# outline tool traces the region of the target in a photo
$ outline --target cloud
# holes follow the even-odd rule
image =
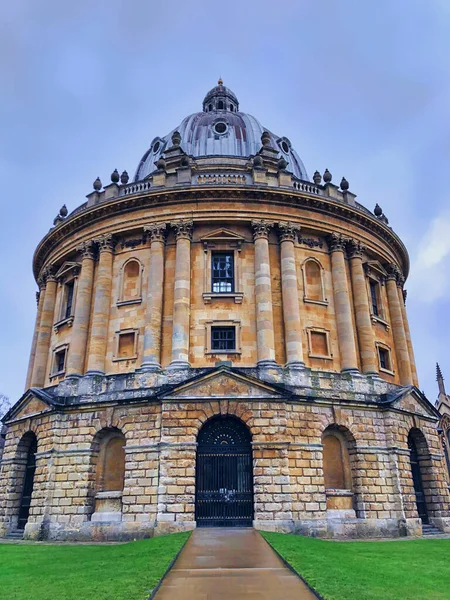
[[[447,276],[447,268],[450,255],[450,208],[445,208],[431,221],[428,228],[419,242],[415,259],[412,263],[411,276],[409,280],[409,289],[417,298],[426,303],[431,303],[441,298],[448,298],[450,294],[450,280]]]

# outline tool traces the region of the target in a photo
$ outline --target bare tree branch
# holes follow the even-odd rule
[[[11,407],[11,403],[8,397],[0,392],[0,418],[3,417],[6,413]]]

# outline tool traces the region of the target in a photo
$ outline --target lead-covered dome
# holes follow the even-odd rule
[[[300,180],[309,180],[306,170],[299,156],[293,148],[289,139],[275,134],[264,128],[258,120],[250,114],[239,111],[239,103],[235,94],[224,85],[220,78],[218,85],[208,92],[203,102],[203,111],[186,116],[179,126],[163,137],[154,138],[150,147],[141,160],[137,169],[134,181],[141,181],[147,177],[156,170],[156,164],[163,154],[171,145],[171,139],[174,132],[178,131],[181,136],[181,148],[189,155],[195,158],[206,157],[214,157],[249,158],[257,154],[261,147],[261,135],[266,131],[270,134],[271,144],[288,163],[286,169]]]

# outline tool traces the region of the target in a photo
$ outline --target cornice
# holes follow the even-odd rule
[[[402,241],[390,228],[368,212],[332,199],[328,197],[314,195],[296,191],[276,188],[266,188],[261,186],[232,187],[210,186],[206,187],[190,186],[185,188],[156,188],[131,196],[121,196],[83,210],[72,215],[52,229],[40,242],[33,257],[33,270],[36,278],[50,253],[55,249],[62,240],[88,226],[102,221],[107,218],[138,210],[144,210],[150,207],[169,205],[179,206],[186,203],[221,202],[251,201],[261,203],[269,203],[295,207],[333,216],[345,222],[352,223],[373,234],[386,243],[401,259],[404,277],[408,275],[409,267],[409,259],[407,251]]]

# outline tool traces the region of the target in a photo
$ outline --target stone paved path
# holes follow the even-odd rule
[[[155,597],[155,600],[273,600],[312,600],[316,598],[303,582],[288,569],[260,535],[254,529],[221,529],[199,529],[195,530]]]

